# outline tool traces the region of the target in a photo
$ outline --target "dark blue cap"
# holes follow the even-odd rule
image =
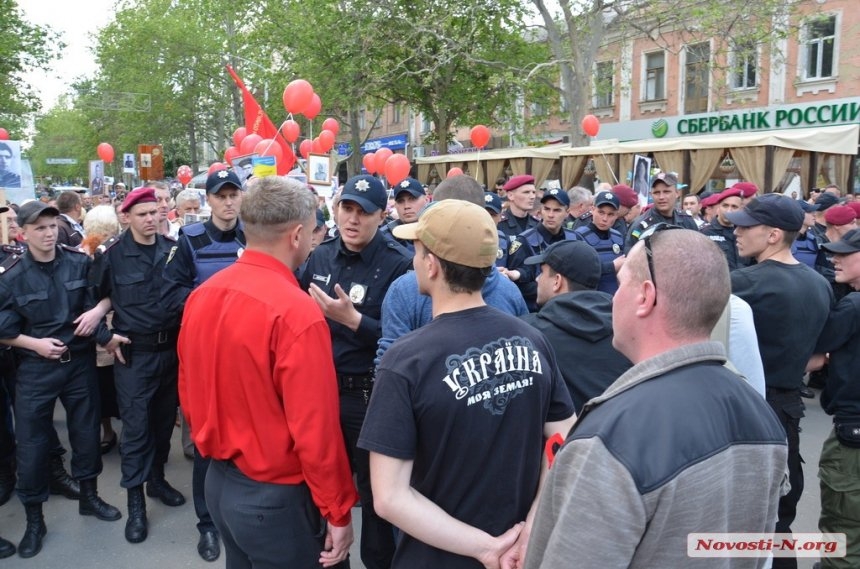
[[[815,204],[819,207],[819,211],[824,211],[829,208],[839,203],[839,198],[833,194],[828,192],[824,192],[815,200]]]
[[[358,175],[352,177],[347,181],[341,194],[340,201],[352,201],[360,205],[365,212],[372,213],[385,208],[388,200],[387,193],[381,181],[373,176],[369,175]]]
[[[320,210],[319,207],[316,211],[316,227],[318,228],[325,225],[325,218],[324,213],[321,208]]]
[[[816,212],[820,210],[820,205],[814,205],[802,200],[799,200],[798,203],[801,207],[806,213],[811,213]]]
[[[561,203],[566,208],[570,206],[570,200],[567,194],[564,190],[557,188],[553,188],[553,189],[545,191],[543,196],[541,197],[540,202],[543,203],[549,199],[553,199]]]
[[[795,199],[777,193],[768,193],[753,199],[741,210],[726,214],[726,219],[735,226],[742,227],[750,227],[758,225],[763,225],[789,231],[797,231],[801,229],[804,219],[804,211]]]
[[[843,254],[851,254],[860,251],[860,229],[854,229],[846,233],[846,234],[838,241],[821,244],[821,247],[832,253]]]
[[[394,197],[397,198],[397,196],[403,192],[407,192],[413,196],[418,197],[426,195],[426,192],[422,184],[415,178],[409,177],[392,187]]]
[[[552,270],[568,279],[581,284],[588,288],[594,289],[598,286],[601,275],[601,265],[597,251],[590,245],[584,241],[575,240],[564,240],[551,245],[541,254],[526,258],[524,262],[527,265],[547,264]]]
[[[484,197],[484,208],[490,210],[495,213],[500,215],[502,208],[502,201],[500,197],[496,193],[490,192],[485,192]]]
[[[235,172],[226,169],[224,170],[220,170],[209,175],[206,182],[206,194],[215,194],[223,187],[227,185],[235,186],[238,189],[242,189],[242,183]]]

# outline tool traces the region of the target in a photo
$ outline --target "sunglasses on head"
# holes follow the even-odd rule
[[[647,228],[640,234],[639,238],[644,244],[649,275],[649,279],[655,287],[655,298],[654,305],[656,305],[656,287],[655,272],[653,258],[652,240],[654,239],[655,235],[661,232],[677,229],[685,229],[676,225],[661,222]]]

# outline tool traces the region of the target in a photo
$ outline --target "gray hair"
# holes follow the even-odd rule
[[[294,179],[277,176],[267,176],[248,180],[247,192],[242,201],[240,214],[249,239],[267,242],[277,239],[280,234],[294,224],[306,222],[310,219],[314,225],[317,206],[317,198],[305,185]]]
[[[582,203],[591,203],[593,199],[593,195],[591,191],[586,188],[579,186],[574,186],[567,192],[570,202],[570,206],[573,207]]]
[[[200,193],[193,189],[185,189],[178,193],[175,199],[175,204],[177,208],[181,207],[185,202],[192,201],[196,201],[200,202]]]
[[[117,235],[121,228],[114,206],[110,205],[98,205],[87,212],[83,222],[83,228],[87,234],[100,234],[108,238]]]

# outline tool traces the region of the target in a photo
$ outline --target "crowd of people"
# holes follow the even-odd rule
[[[38,554],[47,531],[41,506],[53,492],[78,500],[81,514],[115,522],[124,514],[97,495],[101,457],[118,443],[110,418],[120,418],[121,485],[127,493],[125,538],[133,544],[148,539],[147,497],[177,508],[187,500],[164,476],[178,411],[191,442],[192,490],[201,559],[213,561],[226,551],[227,567],[349,567],[353,505],[361,505],[360,556],[367,569],[398,567],[567,567],[573,558],[584,566],[684,567],[689,532],[790,533],[804,482],[799,445],[807,372],[835,426],[821,454],[821,531],[847,534],[847,557],[822,557],[822,568],[847,568],[860,564],[860,389],[855,385],[860,351],[860,204],[831,185],[801,201],[740,182],[718,193],[681,196],[676,175],[662,172],[651,179],[649,206],[627,185],[539,189],[530,174],[499,180],[491,193],[466,174],[448,178],[431,191],[412,177],[388,189],[377,176],[354,175],[334,195],[328,224],[318,196],[297,180],[273,176],[244,180],[226,168],[210,174],[204,194],[153,181],[103,205],[74,192],[5,208],[8,231],[0,265],[0,338],[3,372],[0,430],[0,504],[16,491],[26,510],[26,530],[18,545],[0,539],[0,556]],[[797,567],[796,558],[702,560],[703,567]],[[72,458],[69,476],[52,419],[57,398],[66,409]]]

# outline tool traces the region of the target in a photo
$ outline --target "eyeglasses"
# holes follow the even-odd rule
[[[646,254],[647,263],[649,274],[649,279],[655,287],[655,298],[654,305],[656,305],[656,287],[655,270],[653,260],[652,239],[657,233],[669,230],[678,229],[684,229],[676,225],[665,223],[658,223],[644,230],[639,236],[639,240],[643,241]]]

